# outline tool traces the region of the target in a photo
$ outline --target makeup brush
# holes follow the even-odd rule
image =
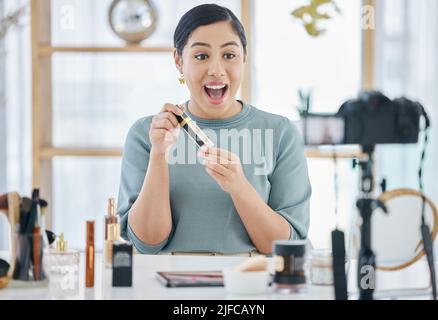
[[[56,238],[56,234],[53,232],[49,230],[45,230],[48,241],[49,245],[51,245],[54,241],[55,243]]]
[[[21,203],[20,208],[19,229],[19,233],[21,234],[25,233],[26,229],[27,224],[28,226],[29,220],[28,222],[30,212],[32,207],[32,200],[26,197],[23,197]]]
[[[37,237],[34,229],[37,227],[39,210],[39,189],[34,189],[32,193],[32,197],[30,211],[27,211],[28,207],[28,201],[23,200],[22,207],[22,211],[24,223],[20,227],[20,232],[25,235],[19,239],[20,256],[15,267],[14,274],[14,279],[27,280],[29,279],[29,271],[32,264],[35,266],[35,262],[39,264],[41,259],[39,253],[40,243],[40,239]],[[37,265],[36,276],[40,276],[40,269]]]
[[[39,201],[39,191],[38,189],[34,189],[32,195],[32,199],[31,208],[28,216],[27,221],[25,228],[25,233],[27,234],[32,233],[34,228],[38,221]]]
[[[34,267],[34,280],[41,280],[41,270],[42,260],[41,262],[42,250],[41,237],[40,228],[39,226],[35,226],[33,230],[32,254],[32,258]]]

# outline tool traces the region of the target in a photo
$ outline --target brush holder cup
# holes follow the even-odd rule
[[[15,262],[11,281],[9,286],[18,288],[35,287],[46,287],[48,284],[48,280],[46,271],[43,262],[44,247],[46,246],[44,237],[39,230],[34,230],[33,233],[15,233],[16,252],[16,256],[13,258]]]

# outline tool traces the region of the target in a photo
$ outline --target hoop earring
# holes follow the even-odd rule
[[[182,73],[178,79],[180,84],[183,85],[185,84],[185,81],[184,76]]]

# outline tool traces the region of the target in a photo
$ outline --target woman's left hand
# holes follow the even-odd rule
[[[201,150],[199,153],[204,160],[204,165],[208,174],[217,182],[224,191],[232,195],[244,191],[248,183],[248,181],[245,176],[242,168],[240,158],[227,150],[215,148],[209,148],[206,150]]]

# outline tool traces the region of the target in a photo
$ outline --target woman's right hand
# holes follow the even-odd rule
[[[179,124],[175,115],[183,115],[184,106],[182,105],[180,106],[166,103],[158,114],[153,117],[152,122],[149,133],[150,140],[152,145],[151,153],[159,155],[165,155],[167,151],[175,143],[177,139],[179,134],[180,128]]]

